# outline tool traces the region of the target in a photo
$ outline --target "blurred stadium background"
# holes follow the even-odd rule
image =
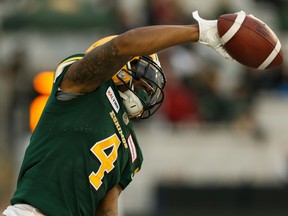
[[[178,215],[211,216],[242,216],[246,215],[277,216],[287,215],[288,207],[286,200],[288,195],[287,181],[288,137],[288,79],[287,62],[280,68],[260,72],[246,68],[237,63],[225,60],[213,51],[197,44],[189,44],[164,50],[159,55],[168,79],[166,91],[166,100],[160,112],[150,120],[135,123],[145,160],[142,169],[128,188],[121,194],[121,216],[173,216]],[[52,71],[59,62],[71,54],[84,52],[94,41],[111,34],[118,34],[133,27],[155,24],[188,24],[194,22],[190,12],[198,9],[201,16],[208,19],[216,19],[220,14],[235,12],[241,10],[260,18],[268,24],[280,38],[285,56],[287,52],[288,8],[288,0],[247,0],[243,1],[231,0],[137,0],[0,0],[0,186],[0,210],[6,207],[14,190],[20,164],[31,133],[29,126],[30,117],[29,111],[32,101],[39,95],[33,87],[33,78],[42,71]]]

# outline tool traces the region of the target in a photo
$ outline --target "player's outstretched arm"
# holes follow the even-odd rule
[[[190,42],[198,42],[212,47],[224,57],[229,59],[229,55],[225,51],[221,44],[215,43],[215,38],[217,43],[219,38],[217,31],[215,32],[217,21],[208,21],[201,18],[199,16],[194,18],[198,21],[198,24],[190,25],[159,25],[136,28],[119,35],[119,36],[104,44],[95,48],[88,53],[80,60],[70,67],[65,76],[61,84],[62,90],[78,93],[90,92],[94,90],[104,82],[109,79],[122,68],[127,61],[132,57],[155,53],[167,48],[178,45]],[[203,42],[203,38],[206,38],[205,43]],[[212,36],[214,40],[209,40]],[[212,31],[214,34],[210,36]]]
[[[155,53],[166,48],[181,44],[188,42],[194,42],[198,41],[198,24],[193,25],[181,26],[176,25],[172,26],[165,25],[141,27],[126,32],[106,43],[101,46],[95,48],[85,55],[83,58],[72,65],[67,72],[61,84],[61,90],[80,93],[90,92],[94,90],[104,82],[109,79],[123,67],[131,57]]]

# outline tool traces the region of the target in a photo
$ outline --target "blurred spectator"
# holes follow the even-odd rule
[[[172,80],[170,76],[170,83],[166,85],[165,92],[165,101],[162,109],[162,113],[168,121],[172,123],[172,126],[176,126],[180,124],[187,124],[196,123],[200,120],[198,112],[198,103],[195,93],[182,84],[182,80],[180,80],[174,76]]]
[[[164,116],[173,126],[177,127],[178,125],[196,123],[200,120],[198,113],[198,102],[195,95],[193,91],[185,86],[180,78],[175,75],[172,71],[169,71],[168,67],[163,66],[161,67],[166,68],[165,73],[169,81],[165,89],[164,88],[165,94],[165,100],[161,111]],[[164,62],[162,57],[161,61]]]
[[[262,140],[266,136],[261,125],[260,126],[255,117],[254,109],[259,89],[257,87],[257,80],[253,79],[253,74],[247,71],[243,77],[233,91],[228,94],[220,90],[219,81],[219,70],[216,68],[200,68],[199,73],[189,79],[186,79],[185,83],[192,91],[196,93],[196,99],[198,102],[198,112],[199,118],[204,125],[226,125],[234,128],[238,130],[252,135],[254,138]]]
[[[192,76],[194,76],[195,71],[197,71],[198,67],[202,67],[201,62],[197,55],[196,56],[190,46],[180,46],[174,47],[160,53],[161,63],[162,67],[164,70],[168,81],[165,90],[165,99],[163,107],[162,112],[167,120],[172,123],[172,126],[176,126],[180,124],[194,124],[200,121],[198,111],[198,102],[195,93],[188,88],[187,85],[183,85],[183,81]]]
[[[180,4],[182,3],[178,0],[148,0],[148,13],[149,15],[148,20],[148,24],[152,25],[163,24],[175,24],[184,23],[184,14],[182,10]]]
[[[199,73],[193,77],[187,82],[191,89],[196,92],[199,103],[199,112],[203,121],[207,123],[219,123],[226,122],[231,120],[232,110],[230,105],[230,101],[221,94],[219,90],[218,71],[214,69],[208,68],[199,68]]]

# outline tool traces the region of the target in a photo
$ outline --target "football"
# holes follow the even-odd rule
[[[230,14],[225,14],[218,17],[217,27],[218,31],[221,42],[228,53],[237,61],[245,66],[262,70],[265,69],[270,69],[279,66],[283,63],[283,54],[280,41],[277,36],[269,26],[259,19],[252,15],[248,15],[243,11],[239,11],[241,12]]]

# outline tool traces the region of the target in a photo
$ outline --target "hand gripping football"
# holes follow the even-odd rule
[[[226,50],[235,60],[244,65],[250,67],[260,69],[260,70],[273,68],[279,66],[283,63],[283,54],[280,41],[279,40],[275,33],[271,30],[269,26],[262,21],[252,15],[246,15],[246,12],[241,11],[233,14],[226,14],[222,15],[218,18],[217,27],[219,34],[220,40]]]

